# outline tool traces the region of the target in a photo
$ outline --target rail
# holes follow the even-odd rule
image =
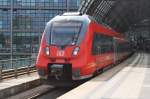
[[[35,68],[34,63],[35,65],[35,58],[19,58],[21,59],[16,59],[4,60],[0,60],[0,80],[7,78],[13,77],[17,77],[16,78],[20,75],[26,74],[30,74],[32,72],[36,71]]]

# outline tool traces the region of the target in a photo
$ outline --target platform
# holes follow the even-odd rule
[[[0,82],[0,99],[2,99],[9,96],[13,95],[26,90],[37,86],[40,84],[39,77],[37,73],[31,73],[30,75],[26,75],[18,76],[18,78],[14,78],[6,79]]]
[[[150,55],[144,53],[140,53],[133,56],[126,61],[115,67],[109,70],[89,81],[76,88],[65,94],[57,98],[60,99],[150,99],[150,60]]]

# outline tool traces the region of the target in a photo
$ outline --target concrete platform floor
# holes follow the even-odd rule
[[[26,75],[18,76],[18,78],[13,78],[7,79],[0,81],[0,99],[2,99],[18,93],[37,86],[41,83],[40,82],[39,77],[37,73],[36,72],[34,73],[29,74],[31,75]]]
[[[24,83],[38,79],[39,79],[39,77],[37,73],[35,72],[36,73],[32,73],[29,75],[25,74],[27,75],[18,76],[18,78],[13,78],[5,79],[1,81],[0,82],[0,90],[2,90],[10,87]]]
[[[150,99],[150,55],[145,53],[138,53],[133,56],[126,61],[115,67],[107,71],[91,80],[74,89],[63,95],[57,98],[60,99]]]

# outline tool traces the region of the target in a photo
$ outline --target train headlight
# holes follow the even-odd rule
[[[78,53],[80,49],[79,47],[76,47],[73,52],[73,54],[75,57]]]
[[[46,47],[45,50],[46,55],[50,55],[50,51],[49,47]]]

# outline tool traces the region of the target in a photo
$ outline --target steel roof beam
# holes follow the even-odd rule
[[[80,11],[84,13],[88,14],[92,16],[100,23],[106,23],[116,30],[120,32],[124,32],[130,30],[128,29],[135,25],[133,24],[137,24],[139,23],[146,18],[150,18],[150,12],[149,14],[150,5],[150,1],[148,0],[84,0],[81,7],[80,7],[79,11]]]

